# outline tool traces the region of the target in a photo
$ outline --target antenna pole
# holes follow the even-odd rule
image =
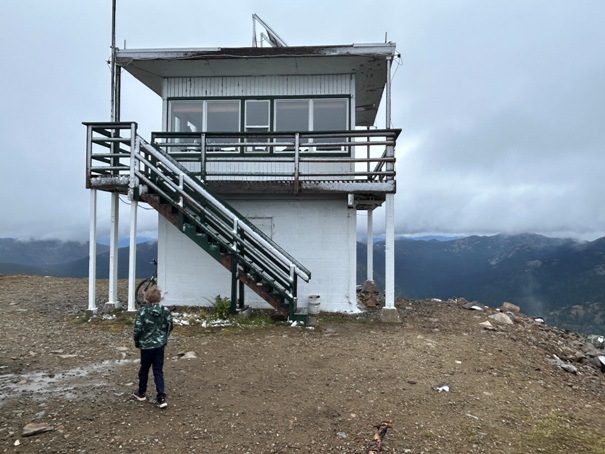
[[[112,20],[111,53],[111,64],[110,62],[111,70],[111,121],[115,122],[119,121],[120,113],[120,79],[116,62],[116,47],[115,43],[116,35],[116,0],[112,0]]]
[[[252,47],[257,47],[256,30],[256,15],[254,14],[252,15],[253,25],[253,32]]]

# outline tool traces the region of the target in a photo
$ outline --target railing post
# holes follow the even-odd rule
[[[137,176],[139,168],[139,160],[137,159],[137,155],[139,151],[138,147],[138,143],[136,139],[136,127],[131,123],[131,131],[130,154],[130,165],[129,186],[128,195],[130,200],[134,201],[137,196],[138,180]]]
[[[130,150],[130,170],[129,197],[131,201],[130,221],[129,250],[128,294],[127,305],[127,310],[131,312],[136,311],[136,247],[138,204],[138,193],[139,181],[137,177],[140,165],[140,161],[137,157],[140,151],[140,142],[137,137],[136,128],[136,123],[131,123]]]
[[[184,199],[182,194],[184,193],[184,176],[181,172],[181,174],[179,174],[179,191],[180,189],[179,196],[179,201],[178,203],[181,208],[183,208],[184,204]]]
[[[206,134],[202,132],[201,137],[201,162],[200,177],[201,181],[205,181],[206,177]]]
[[[298,195],[299,189],[299,175],[300,171],[299,167],[300,163],[299,157],[300,137],[299,133],[295,133],[295,153],[294,160],[295,158],[294,165],[294,193]]]
[[[395,164],[393,160],[395,147],[391,144],[388,144],[386,150],[386,156],[388,159],[387,165],[386,166],[387,174],[385,178],[387,180],[393,180],[394,178]]]
[[[373,178],[371,174],[370,176],[371,164],[370,159],[371,155],[371,151],[370,140],[369,136],[370,135],[366,136],[367,146],[366,144],[367,156],[368,161],[367,164],[368,180],[372,180]],[[368,125],[367,130],[369,134],[369,132],[370,128]]]
[[[91,188],[91,183],[92,161],[92,148],[93,144],[92,140],[93,134],[93,126],[89,124],[87,127],[87,131],[86,154],[86,188],[89,189]]]

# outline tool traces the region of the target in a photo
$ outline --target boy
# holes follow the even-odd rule
[[[145,292],[145,304],[136,314],[134,330],[134,339],[135,347],[141,350],[140,368],[138,373],[139,381],[138,389],[133,392],[133,396],[139,401],[145,401],[149,369],[152,367],[157,394],[157,406],[162,409],[167,407],[166,396],[164,392],[163,366],[164,360],[164,351],[169,335],[173,328],[173,322],[171,312],[165,307],[160,304],[162,297],[160,291],[157,287],[153,287]]]

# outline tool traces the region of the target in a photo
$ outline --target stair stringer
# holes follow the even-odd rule
[[[163,202],[162,197],[156,194],[145,193],[140,195],[140,200],[146,202],[168,221],[222,265],[226,269],[231,271],[234,257],[233,253],[215,242],[209,241],[208,235],[198,232],[194,224],[188,223],[182,213],[171,204]],[[276,310],[281,315],[291,320],[306,321],[306,311],[296,309],[296,295],[291,300],[280,293],[272,292],[272,287],[267,282],[255,280],[250,274],[239,268],[237,274],[237,278]]]

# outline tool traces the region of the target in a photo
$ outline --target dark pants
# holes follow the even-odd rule
[[[141,362],[138,376],[139,378],[139,383],[138,392],[145,395],[147,388],[149,369],[152,367],[158,399],[165,398],[164,387],[163,369],[164,357],[164,347],[151,349],[141,349]]]

